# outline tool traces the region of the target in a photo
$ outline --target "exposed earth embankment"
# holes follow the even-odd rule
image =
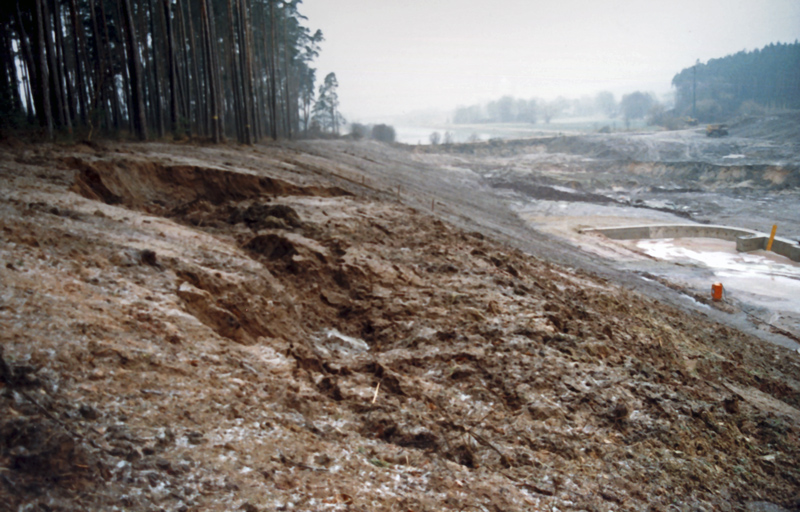
[[[11,509],[90,510],[620,510],[742,510],[760,501],[797,508],[800,483],[800,355],[660,299],[671,291],[637,280],[641,294],[617,283],[613,266],[532,229],[495,194],[486,177],[443,155],[417,154],[376,144],[341,142],[290,143],[243,148],[111,143],[65,147],[5,145],[0,160],[1,305],[0,492]]]

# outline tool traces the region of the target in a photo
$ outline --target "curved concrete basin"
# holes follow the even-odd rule
[[[609,228],[599,228],[583,229],[581,233],[599,233],[616,240],[674,238],[715,238],[736,242],[737,251],[744,252],[766,249],[769,238],[768,234],[746,229],[715,225],[689,224],[666,224],[664,225],[640,225]],[[796,261],[800,261],[800,244],[793,240],[779,237],[775,237],[771,251]]]

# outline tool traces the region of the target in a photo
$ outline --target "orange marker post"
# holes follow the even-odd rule
[[[712,284],[712,299],[715,301],[721,301],[723,297],[723,285],[720,283],[716,283]]]
[[[767,251],[771,251],[771,250],[776,233],[777,229],[777,225],[773,225],[771,233],[766,249]]]

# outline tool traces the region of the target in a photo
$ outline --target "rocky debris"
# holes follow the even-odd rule
[[[134,145],[142,163],[135,195],[132,181],[115,192],[123,201],[114,205],[67,192],[69,169],[49,171],[54,178],[34,178],[46,161],[13,153],[0,160],[0,256],[14,267],[2,267],[1,339],[5,354],[0,402],[0,494],[11,509],[126,510],[437,510],[442,509],[559,510],[740,510],[756,501],[794,508],[800,476],[800,428],[793,414],[800,406],[800,360],[797,355],[624,289],[582,271],[560,267],[483,236],[468,233],[394,202],[347,195],[283,195],[201,198],[181,190],[181,179],[202,191],[238,181],[236,166],[252,170],[260,160],[292,164],[297,189],[325,191],[334,187],[322,170],[343,174],[339,161],[271,146],[252,149],[202,148],[207,167],[170,182],[167,173],[142,170],[190,164],[197,147]],[[296,227],[250,229],[243,215],[253,205],[287,205],[302,222]],[[27,206],[37,201],[78,212],[77,218],[53,215]],[[92,165],[102,173],[119,163],[93,155]],[[243,184],[273,177],[244,170]],[[120,254],[139,255],[139,264],[129,264]],[[234,210],[242,211],[242,222],[229,223]],[[152,251],[157,267],[146,263],[145,250]],[[125,178],[114,170],[107,187]]]
[[[259,235],[251,239],[244,247],[271,260],[278,259],[290,258],[298,252],[294,245],[286,238],[279,235],[270,233],[270,234]]]
[[[140,252],[139,256],[142,263],[150,266],[157,267],[159,266],[157,259],[157,255],[156,255],[155,251],[149,249],[145,249]]]
[[[210,327],[221,336],[241,342],[248,342],[252,341],[242,327],[241,323],[235,315],[226,309],[218,306],[212,295],[208,292],[197,288],[184,281],[178,288],[177,294],[184,302],[189,312],[199,320]]]
[[[44,376],[33,378],[29,375],[37,370],[29,366],[6,362],[3,348],[0,344],[0,382],[4,385],[0,397],[0,407],[4,412],[4,420],[0,421],[0,463],[2,467],[0,478],[9,492],[35,492],[45,486],[67,487],[77,490],[91,487],[93,481],[101,478],[104,468],[95,445],[87,441],[85,437],[74,430],[69,417],[64,421],[58,417],[65,407],[64,401],[50,396],[48,389],[55,386]]]
[[[284,204],[264,204],[256,203],[247,207],[246,209],[234,208],[229,217],[227,222],[231,224],[237,224],[243,222],[250,228],[256,231],[264,229],[285,229],[298,228],[302,227],[302,222],[296,211],[289,206]]]

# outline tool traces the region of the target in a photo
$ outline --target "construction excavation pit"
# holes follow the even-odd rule
[[[633,255],[637,254],[667,263],[659,266],[644,264],[639,272],[644,276],[657,277],[673,286],[679,287],[689,296],[698,299],[701,303],[729,311],[736,310],[745,312],[752,322],[795,341],[800,327],[800,245],[792,240],[772,237],[768,234],[726,227],[700,224],[683,224],[679,225],[654,225],[588,229],[582,232],[608,238],[607,244],[618,243]],[[710,290],[714,284],[726,293],[714,295]],[[633,258],[628,261],[629,269],[636,266]],[[782,343],[788,347],[794,347],[794,343]]]

